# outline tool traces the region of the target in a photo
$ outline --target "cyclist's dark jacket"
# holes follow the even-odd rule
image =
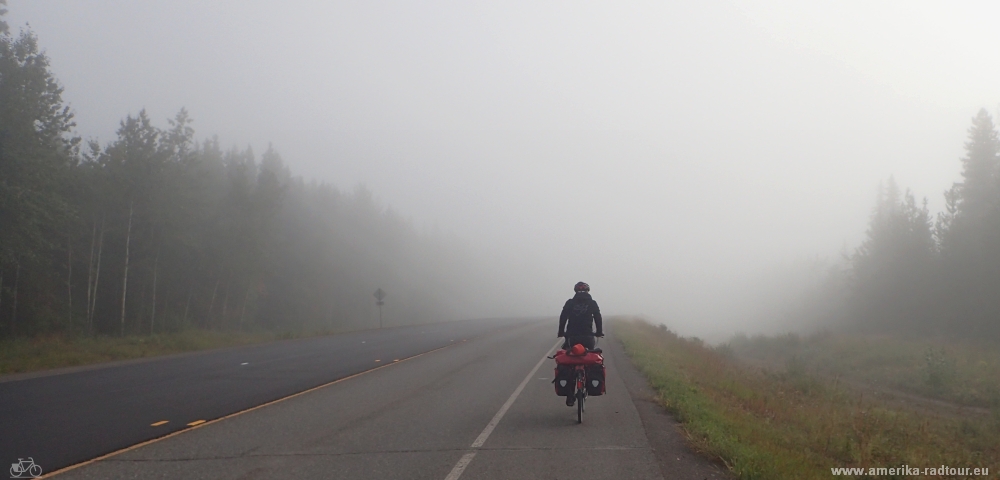
[[[597,302],[593,300],[590,294],[585,292],[578,292],[574,297],[566,302],[559,319],[559,336],[587,336],[594,335],[593,326],[596,322],[596,335],[603,336],[602,317]]]

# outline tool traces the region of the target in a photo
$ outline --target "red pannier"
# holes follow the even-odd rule
[[[586,368],[587,376],[587,394],[593,396],[598,396],[605,393],[605,381],[606,375],[602,353],[590,352],[583,355],[572,355],[563,350],[558,350],[554,357],[557,364],[554,374],[555,393],[560,396],[573,395],[575,388],[575,369],[576,365],[582,365]]]
[[[565,350],[558,350],[555,354],[554,358],[558,365],[588,365],[599,364],[603,365],[603,357],[601,353],[593,352],[589,352],[580,356],[568,354]]]

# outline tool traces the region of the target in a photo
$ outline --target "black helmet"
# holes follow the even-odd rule
[[[588,292],[590,291],[590,287],[587,283],[583,282],[578,282],[574,287],[574,291],[577,292]]]

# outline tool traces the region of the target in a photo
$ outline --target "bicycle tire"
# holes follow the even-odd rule
[[[581,395],[578,395],[577,404],[577,416],[578,424],[582,424],[584,408],[584,401],[585,397]]]
[[[32,477],[40,477],[42,473],[42,468],[38,465],[36,464],[29,467],[28,472]]]

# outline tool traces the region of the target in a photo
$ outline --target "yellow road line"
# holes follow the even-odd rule
[[[160,426],[168,423],[168,421],[167,420],[163,420],[161,421],[156,422],[150,425],[153,427]]]
[[[382,365],[354,374],[281,398],[199,424],[190,428],[184,429],[112,452],[93,459],[76,464],[45,474],[41,478],[50,478],[56,475],[63,473],[145,446],[188,432],[240,415],[321,389],[380,369],[389,367],[401,361],[397,359],[393,362]],[[402,359],[403,362],[453,346],[449,344],[435,349]]]
[[[187,426],[192,427],[205,423],[207,422],[204,420],[197,420],[193,422],[187,424]]]

